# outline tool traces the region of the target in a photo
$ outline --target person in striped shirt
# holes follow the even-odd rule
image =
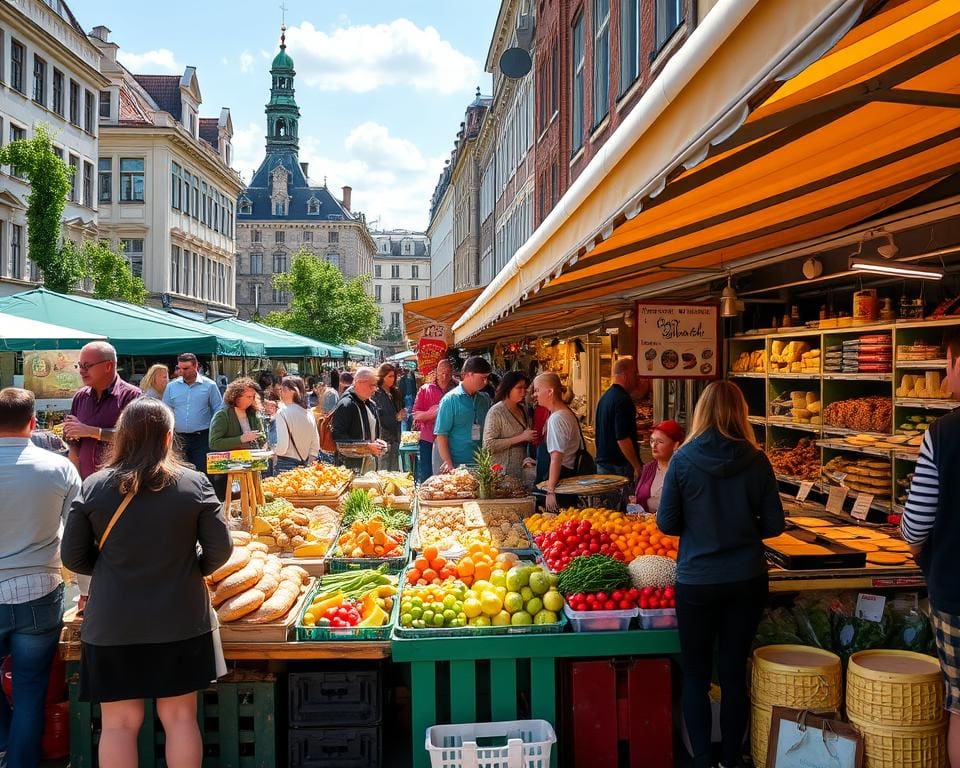
[[[946,684],[946,708],[949,712],[948,751],[951,764],[960,767],[960,581],[956,563],[960,553],[960,466],[960,407],[932,423],[924,436],[901,524],[901,531],[926,578],[938,653]],[[945,336],[948,383],[954,398],[960,399],[960,327],[954,327]]]

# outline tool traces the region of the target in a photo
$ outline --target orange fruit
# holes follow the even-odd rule
[[[423,553],[423,557],[428,560],[432,560],[436,559],[439,555],[439,549],[435,546],[429,546],[424,548]]]
[[[492,570],[489,564],[485,563],[475,563],[474,575],[476,580],[489,580]]]
[[[422,572],[430,568],[430,564],[427,558],[423,557],[415,558],[414,564],[414,568]]]

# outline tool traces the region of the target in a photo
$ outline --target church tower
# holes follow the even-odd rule
[[[280,50],[273,60],[270,72],[272,79],[269,103],[265,107],[267,123],[266,150],[267,154],[282,152],[298,153],[298,128],[300,112],[295,99],[294,81],[295,73],[293,59],[286,53],[285,34],[285,27],[281,27]]]

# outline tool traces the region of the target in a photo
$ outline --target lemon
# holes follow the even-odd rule
[[[511,615],[511,624],[516,626],[519,625],[528,625],[532,624],[533,620],[530,614],[525,611],[519,611]]]
[[[500,612],[503,606],[501,598],[494,591],[486,590],[481,595],[480,602],[483,613],[489,616],[493,616]]]
[[[524,602],[521,595],[517,592],[508,592],[503,601],[503,606],[505,610],[512,614],[517,612],[523,609]]]
[[[542,595],[548,591],[549,585],[549,576],[543,571],[539,569],[530,574],[529,581],[529,587],[535,595]]]
[[[562,597],[558,591],[554,589],[550,589],[542,598],[543,604],[545,609],[552,612],[558,612],[563,609],[564,601]]]
[[[536,613],[533,618],[535,624],[550,624],[555,623],[559,620],[557,614],[551,610],[543,609]]]
[[[492,617],[492,626],[505,626],[511,624],[511,615],[506,611],[502,611]]]
[[[534,593],[532,589],[528,586],[523,586],[519,591],[525,603],[534,597]]]
[[[524,610],[534,617],[539,611],[543,609],[543,603],[541,599],[536,596],[525,603]]]
[[[506,572],[501,569],[496,569],[491,572],[490,581],[494,586],[505,587],[506,585]]]
[[[477,580],[472,587],[473,591],[477,594],[481,594],[486,591],[491,590],[493,586],[489,581],[483,580]]]
[[[480,600],[471,597],[466,599],[463,604],[463,611],[466,616],[471,619],[479,616],[483,611]]]

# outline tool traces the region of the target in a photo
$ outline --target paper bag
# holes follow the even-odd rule
[[[848,724],[842,722],[834,717],[835,713],[818,713],[775,706],[772,712],[770,737],[768,743],[767,768],[863,768],[863,742],[861,736]]]

